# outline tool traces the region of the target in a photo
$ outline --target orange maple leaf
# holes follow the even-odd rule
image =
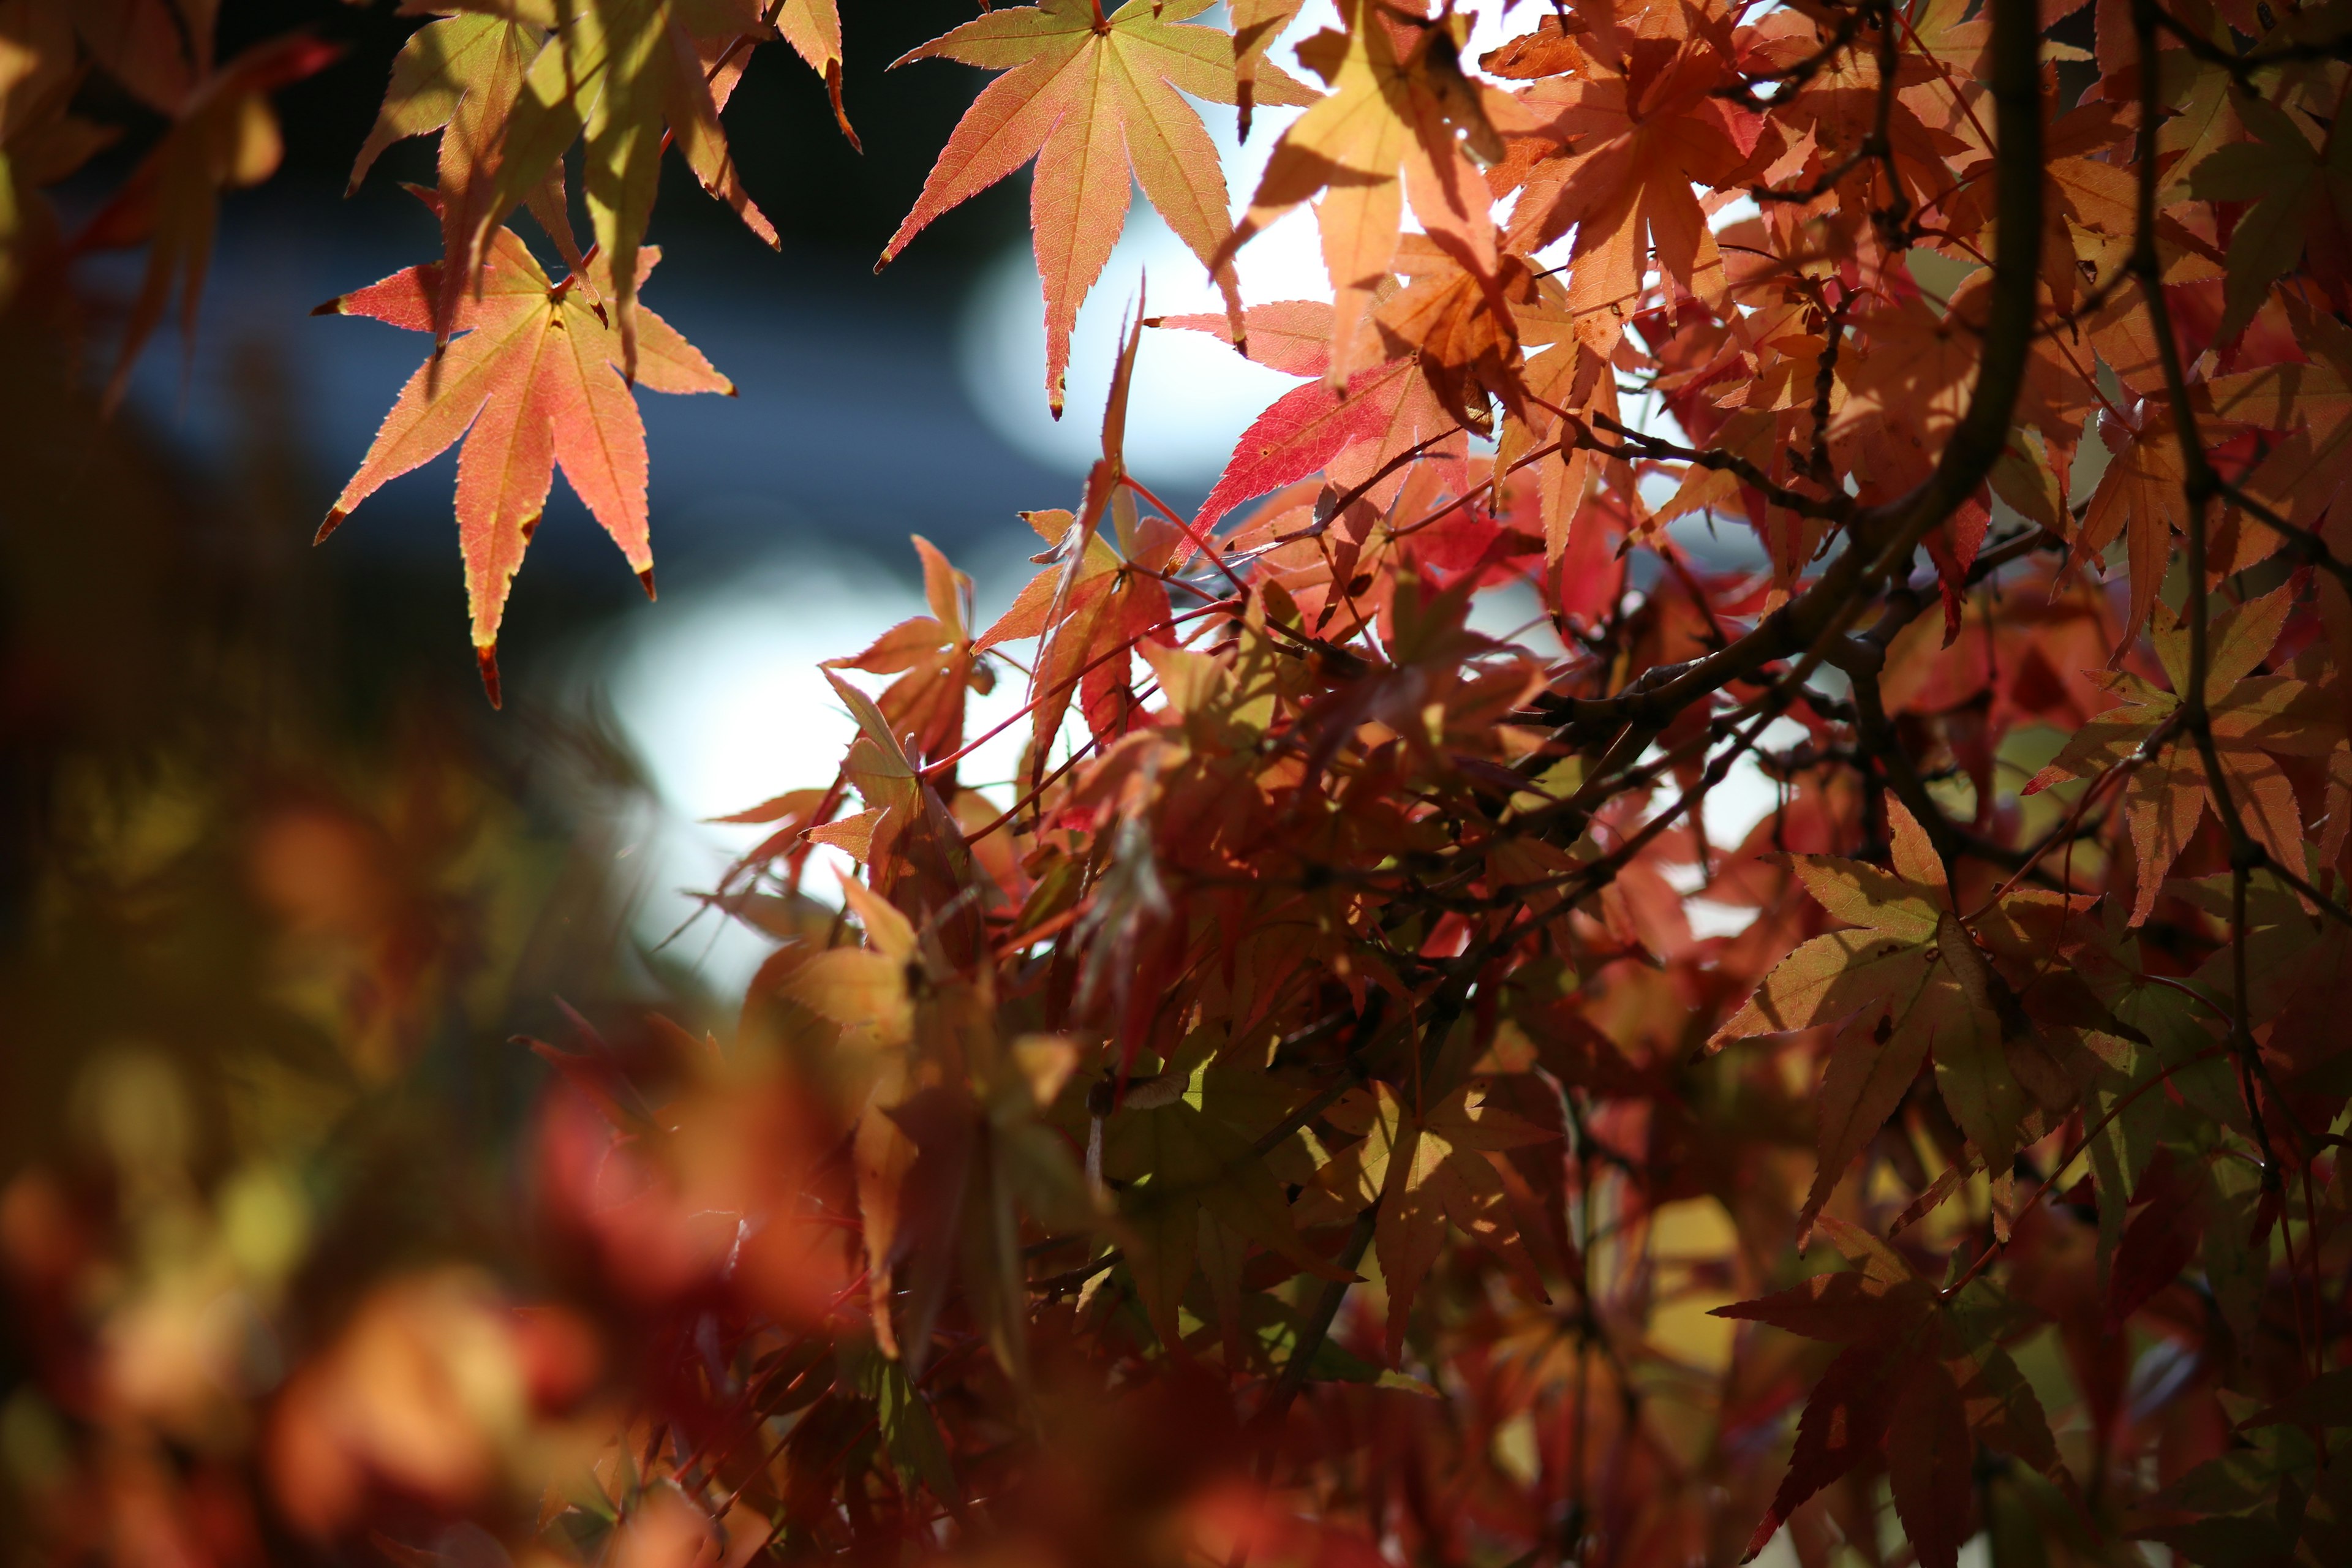
[[[1186,246],[1216,273],[1231,305],[1238,309],[1237,285],[1220,249],[1230,231],[1223,169],[1200,116],[1179,94],[1234,104],[1238,97],[1230,40],[1215,28],[1181,25],[1207,8],[1208,0],[1131,0],[1106,17],[1097,0],[1047,0],[1041,5],[992,10],[900,58],[942,58],[1005,72],[983,89],[954,131],[913,207],[884,249],[877,270],[940,216],[1037,158],[1031,196],[1035,254],[1045,289],[1049,403],[1055,418],[1063,409],[1070,338],[1079,306],[1102,270],[1123,228],[1134,181]],[[1258,102],[1303,105],[1313,93],[1277,68],[1261,62],[1255,91]]]
[[[495,647],[509,587],[543,510],[556,467],[620,547],[650,597],[653,588],[646,496],[647,461],[642,421],[617,368],[625,357],[621,338],[603,312],[583,299],[576,273],[552,284],[518,236],[502,226],[489,247],[478,297],[460,296],[459,337],[411,377],[359,468],[344,488],[318,533],[321,541],[363,500],[390,479],[424,464],[463,437],[456,499],[477,657],[493,706],[500,701]],[[636,383],[660,392],[733,394],[733,385],[658,315],[639,311]],[[316,313],[368,316],[415,331],[433,331],[441,280],[438,265],[409,268],[321,306]],[[610,268],[601,257],[591,264],[590,281],[612,294]],[[641,279],[659,258],[656,248],[639,251]]]
[[[885,632],[858,655],[824,661],[826,667],[898,676],[876,701],[895,734],[908,737],[910,749],[926,762],[937,762],[959,748],[963,727],[965,692],[992,690],[993,675],[975,652],[969,626],[970,577],[956,570],[930,542],[918,534],[913,541],[923,564],[929,616],[913,616]]]
[[[1733,137],[1729,109],[1711,93],[1727,79],[1720,55],[1701,40],[1640,39],[1623,75],[1549,79],[1525,90],[1525,108],[1562,149],[1531,166],[1514,210],[1507,241],[1512,248],[1529,252],[1576,228],[1569,296],[1583,340],[1602,354],[1613,349],[1643,291],[1643,269],[1654,253],[1658,270],[1676,288],[1719,308],[1727,297],[1722,258],[1694,185],[1721,186],[1733,181],[1748,156]]]
[[[2193,836],[2209,804],[2220,812],[2202,757],[2179,722],[2181,698],[2189,681],[2189,631],[2168,608],[2158,607],[2150,637],[2171,690],[2126,671],[2103,672],[2095,679],[2122,700],[2076,731],[2062,752],[2023,788],[2029,795],[2066,779],[2091,779],[2129,763],[2135,770],[2124,787],[2123,810],[2137,860],[2137,897],[2129,922],[2137,926],[2151,914],[2167,873]],[[2336,743],[2330,730],[2303,716],[2304,682],[2287,677],[2253,674],[2271,655],[2292,607],[2292,590],[2284,587],[2213,616],[2205,689],[2216,763],[2247,831],[2284,865],[2300,864],[2305,829],[2293,783],[2276,761],[2277,755],[2325,755]]]
[[[584,135],[583,187],[594,237],[612,260],[614,311],[628,374],[636,374],[636,261],[658,189],[662,153],[674,142],[706,191],[729,205],[754,234],[773,248],[776,231],[749,196],[737,171],[718,114],[746,48],[773,34],[752,0],[592,0],[577,6],[537,3],[499,7],[551,30],[511,86],[506,69],[486,86],[478,183],[462,215],[454,213],[449,260],[478,293],[494,228],[526,201],[538,206],[568,147]],[[794,47],[822,49],[822,37],[802,26]]]

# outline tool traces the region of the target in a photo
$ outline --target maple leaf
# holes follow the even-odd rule
[[[1418,1116],[1392,1087],[1377,1081],[1365,1092],[1345,1098],[1327,1114],[1335,1126],[1360,1136],[1320,1172],[1303,1204],[1307,1220],[1343,1218],[1378,1203],[1373,1242],[1388,1293],[1387,1356],[1394,1363],[1402,1345],[1413,1301],[1440,1254],[1449,1223],[1515,1271],[1539,1299],[1548,1300],[1507,1203],[1502,1182],[1487,1155],[1556,1139],[1558,1135],[1486,1101],[1486,1081],[1470,1078]]]
[[[1227,7],[1233,32],[1239,138],[1245,142],[1252,126],[1257,73],[1265,61],[1265,52],[1299,13],[1304,0],[1234,0]]]
[[[1716,1316],[1759,1322],[1843,1347],[1807,1398],[1786,1476],[1741,1559],[1752,1562],[1801,1502],[1867,1459],[1883,1457],[1897,1514],[1922,1568],[1954,1568],[1960,1545],[1973,1533],[1973,1470],[1978,1444],[2010,1453],[2045,1473],[2061,1470],[2057,1452],[2039,1401],[2015,1364],[1987,1328],[2004,1318],[1980,1281],[1948,1300],[1877,1238],[1835,1220],[1823,1221],[1858,1269],[1820,1275],[1777,1295],[1715,1309]]]
[[[1893,871],[1832,857],[1792,856],[1799,879],[1819,904],[1853,927],[1806,941],[1773,968],[1747,1004],[1715,1033],[1711,1050],[1738,1039],[1855,1019],[1837,1038],[1820,1104],[1819,1170],[1800,1219],[1810,1223],[1843,1173],[1903,1096],[1922,1061],[1932,1061],[1938,1092],[1990,1170],[2005,1171],[2038,1110],[2028,1084],[2039,1079],[2038,1047],[2015,996],[1954,911],[1943,866],[1918,824],[1897,801],[1886,807],[1895,851]]]
[[[916,990],[909,977],[925,973],[916,929],[902,912],[856,879],[841,878],[845,905],[864,928],[865,946],[834,946],[814,954],[795,954],[780,987],[784,994],[840,1028],[839,1040],[868,1081],[853,1138],[852,1158],[866,1259],[869,1297],[881,1345],[896,1354],[888,1304],[903,1232],[920,1221],[905,1211],[906,1184],[919,1152],[909,1129],[888,1112],[907,1100],[911,1079],[907,1056],[918,1026]]]
[[[1264,409],[1244,432],[1194,520],[1194,531],[1204,533],[1240,504],[1328,468],[1335,485],[1367,477],[1416,445],[1441,439],[1458,424],[1436,400],[1429,378],[1414,375],[1415,360],[1403,357],[1356,373],[1341,389],[1320,383],[1295,388]],[[1302,300],[1252,307],[1245,312],[1241,338],[1226,317],[1204,314],[1157,319],[1155,325],[1205,331],[1244,350],[1248,358],[1291,375],[1321,377],[1330,365],[1331,306]]]
[[[836,125],[854,150],[862,152],[862,144],[847,116],[843,99],[843,48],[841,25],[836,0],[783,0],[762,9],[785,42],[825,81]]]
[[[2329,126],[2319,147],[2292,111],[2252,92],[2237,97],[2233,106],[2256,140],[2221,145],[2199,163],[2189,175],[2190,192],[2197,199],[2210,202],[2242,201],[2254,204],[2236,222],[2226,254],[2226,307],[2216,337],[2228,342],[2247,325],[2277,278],[2306,260],[2315,279],[2340,299],[2352,281],[2352,137],[2337,122]]]
[[[1517,104],[1507,95],[1466,80],[1457,53],[1466,17],[1422,18],[1360,0],[1341,0],[1342,34],[1326,31],[1300,46],[1300,57],[1334,89],[1284,131],[1246,212],[1218,255],[1221,261],[1291,209],[1322,192],[1316,210],[1325,265],[1335,291],[1331,359],[1325,377],[1335,389],[1375,359],[1378,350],[1362,328],[1377,289],[1391,274],[1406,199],[1426,231],[1485,276],[1493,274],[1496,254],[1486,187],[1455,136],[1461,132],[1492,161],[1503,153],[1496,119],[1517,127]]]
[[[1578,329],[1580,318],[1556,277],[1538,280],[1532,303],[1510,305],[1515,331],[1523,345],[1538,345],[1518,369],[1519,409],[1507,406],[1495,457],[1496,472],[1507,475],[1547,441],[1558,449],[1537,459],[1535,479],[1548,566],[1557,567],[1575,537],[1575,528],[1596,478],[1606,475],[1619,494],[1639,501],[1631,467],[1622,458],[1604,457],[1581,441],[1561,416],[1571,416],[1590,426],[1598,421],[1616,422],[1620,412],[1616,380],[1608,358],[1586,346]]]
[[[2122,804],[2137,862],[2137,894],[2129,923],[2137,926],[2152,912],[2168,870],[2193,835],[2214,796],[2200,750],[2176,722],[2189,676],[2189,630],[2159,605],[2151,637],[2170,691],[2127,671],[2097,672],[2091,679],[2122,701],[2079,729],[2054,759],[2023,787],[2029,796],[2066,779],[2093,779],[2117,766],[2133,765]],[[2284,587],[2212,617],[2205,694],[2215,752],[2231,795],[2249,833],[2284,866],[2302,864],[2303,823],[2292,784],[2275,755],[2326,754],[2334,735],[2295,712],[2305,685],[2294,678],[2252,674],[2268,658],[2292,607],[2293,589]]]
[[[211,74],[218,0],[46,0],[50,7],[69,16],[88,50],[102,68],[149,108],[168,116],[179,116],[200,82]]]
[[[1243,1131],[1218,1110],[1223,1088],[1211,1060],[1204,1058],[1187,1074],[1179,1073],[1170,1083],[1172,1094],[1149,1097],[1112,1118],[1106,1131],[1102,1170],[1121,1183],[1119,1221],[1137,1244],[1129,1256],[1138,1291],[1154,1326],[1171,1351],[1181,1351],[1177,1309],[1200,1264],[1204,1237],[1212,1247],[1248,1240],[1320,1279],[1352,1279],[1353,1276],[1318,1255],[1303,1240],[1282,1184]]]
[[[1042,788],[1047,755],[1074,697],[1097,739],[1122,729],[1132,705],[1124,689],[1135,640],[1166,625],[1170,607],[1159,575],[1179,563],[1179,551],[1189,555],[1191,542],[1173,519],[1140,518],[1127,479],[1124,456],[1125,427],[1133,372],[1143,330],[1145,301],[1139,298],[1114,367],[1101,428],[1101,457],[1091,466],[1079,512],[1033,512],[1024,516],[1054,546],[1048,564],[979,640],[978,648],[1034,636],[1043,639],[1029,685],[1031,788]],[[1121,551],[1112,552],[1097,534],[1106,515],[1115,523]]]
[[[1520,357],[1517,311],[1539,303],[1538,284],[1517,256],[1503,257],[1491,279],[1464,267],[1454,256],[1421,236],[1401,239],[1394,266],[1412,281],[1376,308],[1371,320],[1388,353],[1413,356],[1443,408],[1461,425],[1483,434],[1491,434],[1490,395],[1499,395],[1507,408],[1526,412],[1519,384]]]
[[[2189,1470],[2148,1500],[2147,1509],[2158,1521],[2137,1533],[2164,1544],[2184,1560],[2218,1568],[2336,1561],[2352,1548],[2352,1484],[2328,1457],[2334,1440],[2321,1441],[2323,1433],[2344,1426],[2347,1381],[2339,1370],[2321,1374],[2290,1398],[2238,1422],[2228,1450]]]
[[[2119,537],[2126,539],[2129,598],[2116,646],[2118,654],[2137,638],[2156,607],[2158,592],[2171,561],[2173,532],[2186,524],[2185,470],[2179,433],[2168,404],[2159,398],[2142,400],[2130,425],[2103,411],[2098,421],[2099,438],[2112,458],[2088,503],[2077,536],[2080,548],[2095,561]]]
[[[493,205],[504,138],[527,72],[544,43],[541,28],[499,16],[468,14],[435,20],[413,34],[397,57],[376,121],[354,162],[346,194],[356,191],[381,153],[396,141],[438,132],[436,192],[445,258],[468,255],[478,219]],[[586,269],[567,215],[561,163],[555,163],[526,198],[530,209],[573,272]],[[460,295],[475,282],[471,267],[444,267],[435,308],[436,345],[446,344],[454,328]]]
[[[1324,300],[1297,300],[1251,306],[1244,311],[1241,332],[1237,335],[1230,318],[1219,312],[1147,318],[1145,326],[1203,331],[1236,347],[1247,359],[1297,377],[1320,377],[1329,363],[1332,310]]]
[[[862,925],[866,945],[834,947],[808,957],[791,971],[782,986],[785,994],[842,1027],[865,1051],[886,1052],[902,1050],[915,1038],[915,988],[909,983],[909,970],[920,963],[917,931],[903,913],[856,879],[845,874],[841,879],[845,905]]]
[[[2081,154],[2051,157],[2044,188],[2046,226],[2044,279],[2055,309],[2070,314],[2076,310],[2081,289],[2100,279],[2114,280],[2126,264],[2137,232],[2137,182],[2128,169]],[[2175,242],[2181,235],[2179,226],[2160,221],[2161,238]],[[2162,249],[2168,259],[2177,246],[2167,243]],[[2062,139],[2059,128],[2053,127],[2053,142]]]
[[[856,656],[825,661],[825,667],[900,676],[882,693],[877,704],[894,733],[906,738],[917,756],[934,763],[956,751],[961,742],[965,692],[992,690],[993,677],[977,657],[967,622],[971,583],[928,540],[917,535],[913,541],[923,563],[926,596],[931,614],[900,622]]]
[[[211,255],[219,192],[257,184],[275,171],[284,153],[280,132],[267,95],[312,74],[340,56],[341,47],[299,34],[256,46],[194,86],[173,105],[174,119],[158,143],[77,238],[77,250],[148,244],[149,255],[141,287],[130,312],[104,399],[109,409],[120,404],[135,358],[167,310],[175,278],[180,280],[180,317],[184,333],[192,334]]]
[[[1868,1458],[1886,1453],[1895,1404],[1915,1380],[1934,1381],[1942,1373],[1920,1347],[1933,1329],[1932,1292],[1917,1280],[1896,1281],[1891,1289],[1864,1276],[1825,1275],[1783,1297],[1716,1309],[1717,1316],[1746,1318],[1845,1344],[1809,1395],[1799,1425],[1788,1471],[1741,1559],[1751,1562],[1778,1531],[1798,1505]],[[1923,1510],[1908,1489],[1897,1495],[1897,1511],[1916,1545]],[[1832,1293],[1822,1282],[1864,1280],[1864,1289]],[[1937,1528],[1929,1539],[1938,1543],[1952,1531]],[[1902,1467],[1907,1481],[1917,1472],[1908,1464]],[[1930,1568],[1928,1552],[1920,1551],[1922,1568]],[[1826,1300],[1834,1304],[1832,1312],[1821,1312]],[[1949,1568],[1950,1558],[1935,1566]]]
[[[893,62],[940,57],[1001,71],[968,110],[876,267],[887,266],[930,221],[1037,158],[1031,195],[1034,252],[1045,291],[1049,406],[1056,418],[1063,409],[1070,337],[1080,304],[1097,280],[1123,227],[1135,182],[1178,237],[1214,272],[1234,310],[1239,308],[1234,274],[1219,251],[1230,231],[1223,172],[1201,117],[1179,94],[1234,104],[1239,95],[1229,41],[1214,28],[1183,25],[1208,7],[1209,0],[1129,0],[1106,17],[1096,0],[1048,0],[1045,5],[992,10]],[[1309,102],[1309,90],[1268,65],[1259,100],[1285,105]]]
[[[1967,324],[1985,285],[1972,275],[1940,310],[1915,287],[1904,288],[1856,316],[1855,324],[1866,352],[1840,357],[1837,374],[1850,395],[1832,406],[1830,435],[1833,454],[1853,468],[1870,494],[1895,494],[1930,471],[1951,430],[1962,417],[1979,358],[1979,337]]]
[[[824,672],[835,695],[856,721],[858,732],[841,765],[840,781],[855,789],[868,809],[858,829],[868,883],[897,906],[925,921],[941,952],[960,959],[968,956],[974,943],[973,860],[961,826],[906,752],[888,719],[873,699],[828,669]]]
[[[462,247],[444,253],[446,263],[479,290],[494,230],[508,215],[542,190],[567,148],[584,136],[583,191],[595,242],[609,260],[623,372],[633,380],[638,370],[636,290],[642,270],[637,259],[658,187],[661,153],[673,140],[706,190],[730,205],[751,230],[772,247],[779,243],[774,229],[745,191],[728,149],[711,79],[719,61],[770,31],[752,0],[591,0],[576,7],[549,0],[509,0],[499,8],[512,20],[553,30],[531,61],[503,115],[486,119],[482,151],[498,150],[487,193],[467,212]]]
[[[1710,95],[1727,78],[1721,58],[1710,41],[1646,39],[1633,52],[1626,73],[1548,81],[1527,90],[1526,104],[1550,142],[1561,148],[1525,171],[1507,237],[1512,249],[1530,252],[1575,228],[1568,300],[1580,335],[1599,354],[1612,352],[1643,290],[1643,275],[1650,258],[1676,288],[1719,307],[1727,296],[1721,255],[1693,186],[1727,184],[1748,159],[1729,129],[1723,100]]]
[[[552,284],[514,231],[501,227],[489,247],[479,295],[462,296],[455,330],[463,334],[413,375],[318,532],[321,541],[382,484],[430,460],[463,437],[456,503],[478,661],[493,706],[500,700],[494,648],[509,588],[539,521],[557,467],[616,543],[651,596],[653,587],[646,499],[647,462],[642,422],[629,387],[617,372],[626,351],[606,317],[582,297],[578,274]],[[363,315],[417,331],[434,331],[442,279],[438,264],[409,268],[319,308],[319,314]],[[657,392],[732,394],[733,386],[667,323],[644,311],[637,382]],[[605,295],[614,292],[608,258],[599,257],[589,273]],[[659,258],[651,249],[639,253],[641,275]]]
[[[411,35],[394,58],[391,78],[377,117],[355,159],[346,194],[356,192],[380,154],[398,141],[442,130],[469,96],[478,96],[507,65],[519,86],[520,69],[536,53],[541,39],[537,29],[496,15],[467,14],[431,21]]]
[[[894,1250],[908,1250],[905,1320],[899,1341],[908,1372],[919,1376],[928,1360],[933,1331],[951,1279],[961,1279],[962,1298],[974,1312],[999,1363],[1024,1388],[1028,1378],[1026,1282],[1017,1239],[1023,1207],[1059,1230],[1096,1230],[1108,1216],[1088,1196],[1084,1179],[1062,1140],[1034,1120],[1034,1112],[1051,1104],[1076,1066],[1077,1048],[1066,1040],[1029,1036],[984,1053],[987,1068],[979,1083],[924,1086],[897,1103],[871,1102],[866,1116],[893,1125],[918,1151],[901,1179],[897,1216],[906,1230],[903,1246],[883,1251],[878,1267],[887,1275]]]
[[[2288,434],[2288,440],[2268,454],[2242,482],[2251,494],[2298,526],[2314,529],[2331,510],[2339,522],[2347,515],[2347,499],[2352,499],[2352,329],[2323,311],[2291,310],[2296,340],[2311,356],[2308,362],[2280,363],[2211,379],[2201,387],[2216,416],[2237,425]]]
[[[1444,429],[1448,423],[1412,361],[1400,360],[1358,373],[1339,392],[1318,381],[1294,389],[1265,408],[1238,439],[1234,452],[1193,521],[1204,531],[1242,502],[1326,468],[1351,447],[1370,447],[1381,454],[1374,465],[1414,444],[1417,438]]]

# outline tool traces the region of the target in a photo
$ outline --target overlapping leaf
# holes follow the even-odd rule
[[[2058,1453],[2039,1400],[2010,1355],[1979,1326],[1987,1318],[1982,1300],[1945,1300],[1882,1242],[1838,1226],[1840,1245],[1863,1266],[1859,1270],[1819,1275],[1787,1292],[1717,1310],[1719,1316],[1756,1321],[1843,1347],[1806,1401],[1786,1477],[1748,1543],[1743,1561],[1754,1560],[1802,1502],[1862,1463],[1884,1461],[1899,1521],[1922,1568],[1955,1568],[1959,1549],[1975,1531],[1975,1499],[1969,1479],[1979,1444],[2012,1455],[2038,1471],[2059,1471]]]
[[[576,8],[541,0],[514,0],[498,10],[509,21],[552,30],[508,98],[502,77],[480,78],[480,142],[464,152],[473,180],[488,180],[465,214],[459,247],[445,255],[447,265],[480,288],[494,230],[514,209],[541,192],[572,142],[585,137],[583,185],[595,242],[608,258],[614,283],[614,310],[625,374],[636,374],[638,256],[656,194],[662,152],[674,141],[706,189],[730,205],[754,233],[772,246],[776,233],[744,189],[728,149],[712,86],[719,67],[769,31],[753,0],[593,0]]]
[[[1895,849],[1894,871],[1831,858],[1797,857],[1797,875],[1818,903],[1852,927],[1811,939],[1780,962],[1710,1042],[1717,1049],[1740,1038],[1852,1020],[1837,1037],[1820,1105],[1820,1166],[1802,1218],[1817,1215],[1847,1165],[1901,1099],[1923,1061],[1932,1062],[1938,1093],[1990,1169],[2004,1171],[2038,1109],[2028,1083],[2044,1075],[2024,1062],[2041,1051],[2015,996],[1952,908],[1943,867],[1922,829],[1899,803],[1889,802]]]
[[[1539,1298],[1543,1291],[1489,1155],[1550,1141],[1555,1135],[1487,1101],[1486,1083],[1472,1078],[1419,1115],[1398,1091],[1383,1083],[1332,1111],[1335,1123],[1360,1136],[1318,1173],[1309,1212],[1347,1214],[1378,1205],[1373,1241],[1388,1295],[1387,1352],[1393,1363],[1402,1344],[1412,1305],[1443,1248],[1448,1226],[1477,1243],[1515,1271]]]
[[[1450,16],[1432,21],[1348,0],[1340,6],[1344,33],[1323,32],[1301,47],[1301,56],[1333,89],[1283,133],[1244,216],[1219,253],[1221,260],[1297,205],[1323,192],[1317,212],[1325,264],[1334,286],[1332,350],[1326,378],[1335,390],[1381,356],[1364,324],[1377,289],[1391,272],[1406,199],[1423,226],[1483,273],[1492,274],[1496,252],[1486,187],[1455,135],[1491,161],[1503,155],[1495,116],[1515,124],[1512,100],[1462,76],[1456,21]]]
[[[2138,869],[2131,924],[2143,923],[2153,910],[2167,872],[2191,839],[2209,805],[2219,811],[2200,751],[2179,724],[2180,693],[2189,681],[2188,632],[2168,610],[2158,607],[2154,646],[2174,689],[2168,691],[2128,671],[2105,672],[2095,679],[2122,702],[2077,731],[2059,755],[2025,786],[2032,794],[2064,779],[2092,779],[2119,766],[2132,769],[2121,796]],[[2303,820],[2293,786],[2276,756],[2325,752],[2333,742],[2326,730],[2294,716],[2305,685],[2290,677],[2254,674],[2269,656],[2290,608],[2290,594],[2282,589],[2214,617],[2205,692],[2215,752],[2230,797],[2250,835],[2284,866],[2302,863]]]
[[[148,245],[143,280],[129,312],[106,396],[110,405],[121,402],[134,359],[169,309],[174,281],[179,283],[182,330],[191,335],[209,266],[219,193],[257,184],[274,173],[283,153],[282,137],[268,95],[323,68],[341,51],[320,39],[294,35],[258,45],[172,98],[173,121],[160,141],[75,241],[79,249]],[[140,45],[140,59],[150,59],[151,46]],[[209,24],[208,6],[198,19]]]

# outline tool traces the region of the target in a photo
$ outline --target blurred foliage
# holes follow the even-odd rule
[[[256,1410],[313,1345],[345,1346],[309,1396],[331,1401],[333,1380],[446,1367],[463,1411],[488,1411],[504,1363],[482,1360],[507,1331],[475,1267],[512,1263],[528,1243],[512,1186],[517,1137],[546,1068],[509,1037],[554,1026],[558,995],[598,1012],[650,1001],[693,1017],[698,1001],[628,940],[625,847],[644,820],[642,781],[605,726],[486,726],[470,685],[436,684],[366,616],[367,601],[321,594],[305,554],[317,481],[276,438],[287,423],[272,364],[249,355],[240,371],[244,448],[225,484],[180,468],[134,417],[106,420],[65,372],[66,347],[19,314],[0,337],[0,423],[12,432],[0,653],[0,1253],[14,1319],[0,1349],[0,1486],[10,1560],[247,1561],[269,1531],[239,1475],[261,1443]],[[472,1466],[430,1423],[461,1419],[420,1384],[415,1408],[382,1414],[436,1475]]]

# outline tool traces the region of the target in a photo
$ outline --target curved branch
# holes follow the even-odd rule
[[[1613,698],[1572,700],[1566,731],[1613,735],[1627,725],[1659,726],[1693,702],[1841,631],[1881,583],[1906,567],[1927,535],[1977,493],[2006,446],[2034,338],[2042,230],[2042,132],[2039,74],[2039,18],[2033,0],[1992,0],[1991,96],[1995,103],[1997,229],[1983,353],[1969,407],[1928,479],[1896,500],[1856,510],[1849,525],[1850,545],[1811,586],[1727,647],[1678,666],[1660,667]]]

